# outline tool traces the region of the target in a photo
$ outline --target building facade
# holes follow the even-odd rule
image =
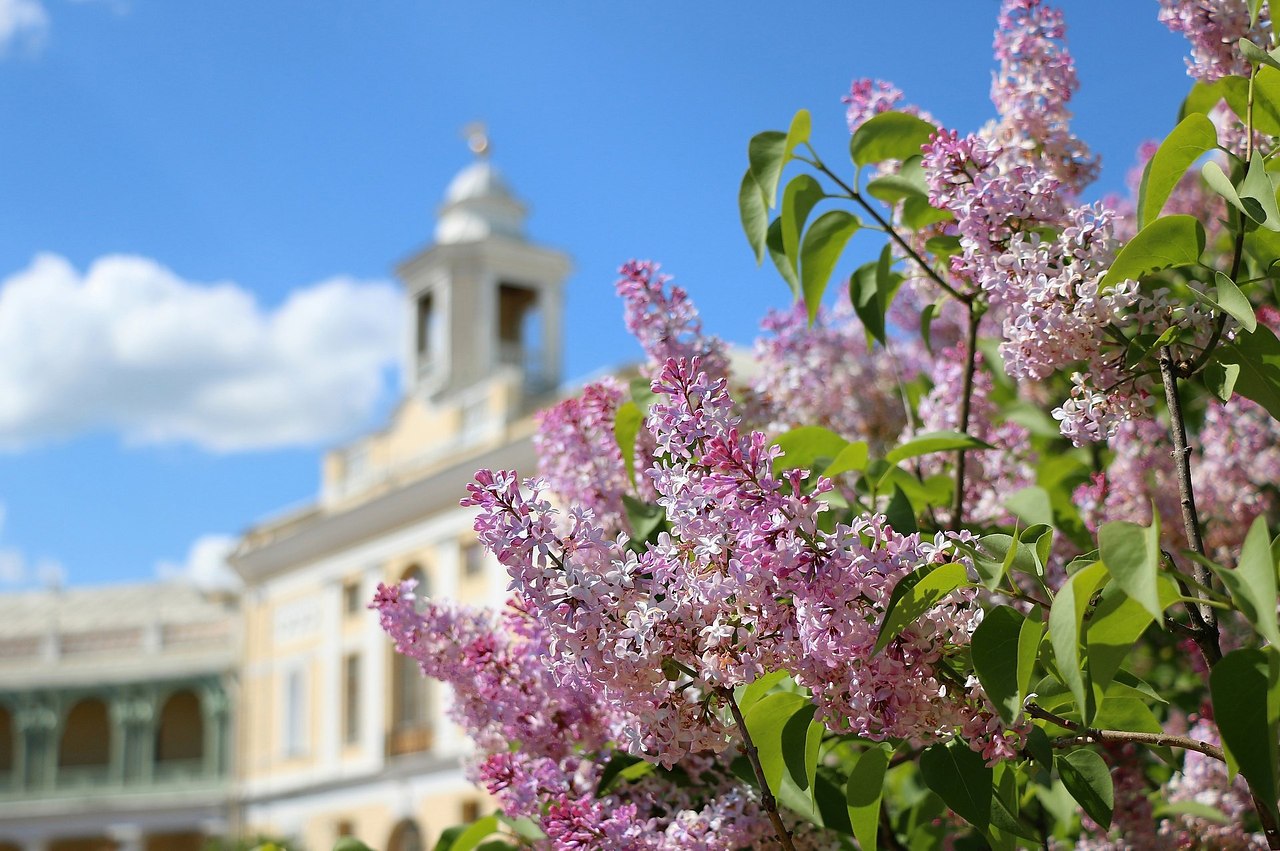
[[[230,560],[243,579],[244,636],[235,759],[238,769],[237,801],[243,833],[296,837],[310,851],[326,849],[340,836],[353,834],[375,848],[400,851],[430,849],[443,829],[474,817],[488,806],[460,770],[467,742],[445,716],[448,696],[423,679],[415,664],[396,655],[367,606],[378,583],[415,578],[419,594],[492,605],[504,600],[507,576],[473,539],[472,513],[457,506],[477,468],[534,468],[532,412],[549,402],[560,383],[562,288],[570,267],[565,254],[530,242],[524,232],[526,209],[483,156],[459,173],[447,190],[431,246],[401,264],[408,341],[403,370],[403,397],[386,428],[329,453],[324,461],[321,491],[312,505],[251,528]]]
[[[207,838],[233,831],[232,710],[239,657],[239,614],[232,598],[180,584],[149,584],[39,591],[0,596],[0,851],[200,851]]]

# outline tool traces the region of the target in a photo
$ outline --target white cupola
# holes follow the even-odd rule
[[[398,272],[405,286],[411,326],[404,374],[406,389],[430,403],[465,402],[496,380],[512,382],[530,399],[556,387],[560,380],[563,286],[571,267],[565,253],[529,242],[524,229],[528,207],[516,197],[489,158],[490,144],[482,126],[472,124],[467,130],[475,160],[461,170],[449,184],[439,211],[432,246],[400,265]]]

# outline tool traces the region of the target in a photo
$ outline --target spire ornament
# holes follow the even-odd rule
[[[466,138],[468,147],[475,156],[480,159],[488,159],[491,151],[491,145],[486,126],[482,121],[475,121],[469,123],[462,128],[461,134]]]

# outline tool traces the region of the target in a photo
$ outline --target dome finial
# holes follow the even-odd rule
[[[482,121],[475,121],[469,123],[462,128],[462,135],[466,138],[469,149],[480,159],[487,159],[490,154],[491,145],[486,126]]]

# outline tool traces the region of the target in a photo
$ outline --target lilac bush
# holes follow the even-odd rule
[[[439,850],[493,849],[998,848],[1280,848],[1280,668],[1275,527],[1280,508],[1279,172],[1270,159],[1280,130],[1280,54],[1263,0],[1160,0],[1159,19],[1189,40],[1192,89],[1168,138],[1142,146],[1129,198],[1090,198],[1100,161],[1071,129],[1070,99],[1079,86],[1062,13],[1041,0],[1004,0],[996,24],[992,120],[974,131],[944,127],[885,80],[857,79],[844,98],[852,167],[830,166],[809,141],[810,113],[753,138],[739,197],[743,227],[758,261],[769,256],[796,303],[765,318],[752,370],[704,330],[691,297],[649,261],[624,264],[617,285],[626,324],[647,355],[636,382],[605,378],[539,415],[537,476],[482,469],[461,504],[476,509],[475,532],[510,575],[508,607],[492,613],[429,600],[415,609],[412,586],[382,587],[374,604],[396,647],[453,689],[452,716],[474,742],[470,776],[492,795],[499,812],[441,839]],[[870,263],[849,260],[868,239],[884,246]]]

